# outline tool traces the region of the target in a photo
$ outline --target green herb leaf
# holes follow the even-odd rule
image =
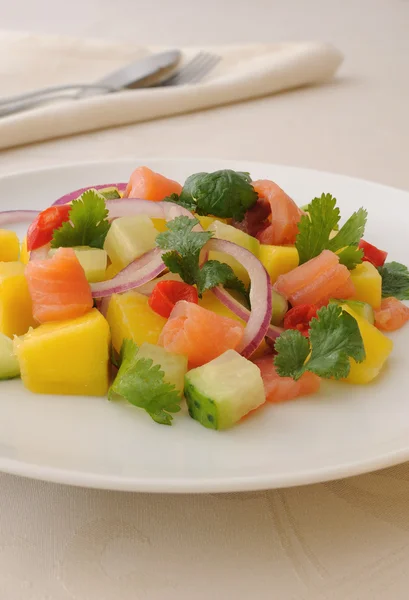
[[[331,238],[331,233],[337,229],[341,214],[336,206],[336,199],[330,194],[322,194],[321,198],[314,198],[307,208],[309,214],[302,217],[299,223],[299,231],[296,241],[296,245],[300,258],[300,265],[319,255],[325,248],[339,254],[340,262],[351,269],[362,262],[363,253],[357,246],[363,235],[367,217],[367,211],[362,208],[355,212],[338,231],[336,235]]]
[[[69,214],[69,221],[64,222],[60,228],[54,231],[53,238],[51,244],[52,248],[64,247],[87,246],[98,248],[103,248],[104,242],[110,226],[108,219],[108,210],[106,209],[105,198],[95,190],[88,190],[81,195],[79,199],[72,201],[72,207]]]
[[[251,184],[251,179],[248,173],[238,172],[226,169],[210,173],[201,172],[191,175],[186,181],[180,196],[177,200],[171,200],[200,215],[212,215],[224,218],[233,218],[240,221],[244,218],[245,213],[256,201],[258,196]]]
[[[247,290],[243,282],[235,275],[233,269],[228,265],[215,260],[208,260],[200,270],[198,289],[199,293],[202,294],[206,291],[212,289],[218,285],[222,285],[226,288],[237,291],[247,298],[248,294]]]
[[[190,218],[186,216],[180,216],[167,223],[168,231],[159,234],[156,239],[157,245],[163,250],[169,250],[162,257],[165,264],[171,272],[178,273],[186,283],[193,285],[197,283],[199,278],[199,261],[200,253],[204,245],[211,239],[212,235],[210,232],[192,232],[193,228],[200,222],[195,218]]]
[[[341,250],[338,254],[340,264],[345,265],[349,270],[353,270],[357,265],[361,264],[364,254],[363,250],[355,246],[348,246]]]
[[[337,304],[331,304],[320,309],[317,314],[317,318],[311,319],[309,341],[298,331],[285,331],[277,340],[275,347],[277,353],[275,364],[279,375],[299,379],[305,371],[310,371],[323,378],[331,378],[338,379],[347,377],[350,370],[350,357],[357,362],[362,362],[365,358],[365,351],[363,342],[357,322],[351,315],[345,312]]]
[[[165,197],[163,201],[167,202],[171,202],[179,205],[191,211],[192,212],[194,212],[196,205],[192,200],[192,199],[187,196],[185,197],[180,196],[176,193],[173,193],[169,196]]]
[[[231,267],[224,263],[213,260],[208,261],[200,268],[200,252],[213,235],[213,232],[193,231],[193,228],[200,222],[195,218],[190,218],[182,215],[167,223],[168,231],[160,233],[156,239],[157,245],[163,250],[168,250],[162,257],[165,264],[171,272],[178,273],[185,282],[191,285],[196,285],[200,296],[206,291],[220,285],[239,291],[247,298],[248,294],[243,282],[236,277]]]
[[[120,356],[121,364],[116,377],[109,391],[108,397],[112,400],[115,395],[119,395],[135,406],[144,409],[157,423],[170,425],[173,419],[172,414],[180,411],[181,396],[174,386],[164,381],[165,375],[158,364],[154,365],[152,359],[138,358],[138,346],[131,340],[123,340]]]
[[[394,261],[392,262],[386,263],[381,267],[377,268],[382,278],[382,294],[383,298],[392,296],[400,300],[409,300],[409,272],[407,267],[400,263]]]

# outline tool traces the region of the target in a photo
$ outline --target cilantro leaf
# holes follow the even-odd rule
[[[359,242],[363,236],[367,219],[367,211],[361,207],[358,211],[354,212],[351,216],[339,230],[335,236],[329,241],[328,248],[335,252],[347,246],[358,246]]]
[[[298,331],[285,331],[277,340],[275,346],[277,353],[275,364],[279,375],[299,379],[304,372],[310,371],[321,377],[338,379],[347,377],[350,370],[350,357],[357,362],[362,362],[365,358],[365,351],[363,342],[357,322],[351,315],[345,312],[337,304],[331,304],[320,309],[317,314],[317,318],[311,319],[309,341]]]
[[[222,285],[227,288],[237,291],[247,298],[248,293],[244,284],[234,273],[233,269],[228,265],[215,260],[208,260],[200,270],[198,289],[201,294],[208,290],[212,289],[218,285]]]
[[[381,267],[377,268],[382,278],[382,297],[388,297],[392,296],[400,300],[409,300],[409,272],[407,267],[400,263],[394,261],[392,262],[386,263]]]
[[[108,212],[105,202],[105,198],[95,190],[92,189],[85,192],[76,200],[72,201],[72,207],[69,214],[69,221],[64,222],[60,228],[54,231],[53,238],[50,245],[54,248],[63,247],[88,246],[98,248],[103,248],[104,242],[110,226],[108,219]]]
[[[248,173],[234,171],[227,169],[210,173],[202,172],[191,175],[186,181],[179,198],[171,200],[200,215],[212,215],[224,218],[233,218],[239,222],[243,219],[246,211],[256,202],[258,196],[251,184],[251,179]]]
[[[354,269],[357,265],[361,264],[364,254],[363,250],[355,246],[348,246],[337,253],[339,258],[339,262],[344,265],[350,270]]]
[[[160,233],[156,239],[157,245],[163,250],[168,250],[162,257],[165,264],[171,272],[178,273],[185,282],[191,285],[196,285],[200,296],[206,291],[220,285],[238,291],[247,298],[248,294],[243,282],[237,278],[229,265],[215,260],[209,260],[200,268],[200,253],[204,246],[212,237],[214,233],[207,231],[193,231],[194,226],[199,223],[198,219],[181,216],[167,223],[168,231]]]
[[[288,376],[297,379],[301,376],[304,371],[304,364],[310,352],[310,346],[307,338],[298,331],[289,329],[283,332],[277,339],[274,346],[277,353],[274,363],[280,376]]]
[[[325,248],[339,254],[341,264],[351,269],[362,262],[363,254],[358,247],[359,242],[363,235],[367,217],[367,211],[361,208],[353,214],[339,230],[335,236],[331,238],[331,233],[337,229],[340,218],[340,213],[336,203],[336,199],[330,194],[323,194],[318,198],[314,198],[307,208],[308,214],[301,217],[298,227],[299,231],[296,241],[296,245],[300,258],[300,265],[319,255]]]
[[[121,349],[120,356],[121,364],[116,377],[109,391],[108,398],[112,399],[115,395],[119,395],[135,406],[142,408],[151,416],[153,420],[160,424],[170,425],[173,419],[172,414],[180,411],[181,396],[174,386],[164,381],[165,375],[159,364],[153,364],[152,359],[138,358],[138,346],[131,340],[124,340]]]
[[[322,194],[320,198],[314,198],[308,206],[308,215],[303,215],[300,220],[298,227],[299,231],[296,241],[296,245],[299,255],[301,264],[320,254],[327,246],[329,239],[331,233],[337,225],[340,219],[340,214],[339,210],[336,206],[336,199],[330,194]]]
[[[168,231],[160,233],[156,239],[157,245],[163,250],[169,250],[162,257],[165,264],[171,272],[178,273],[186,283],[193,285],[198,282],[199,274],[199,263],[200,253],[204,245],[212,238],[212,232],[192,232],[193,228],[200,222],[195,218],[190,218],[186,216],[180,216],[167,223]]]

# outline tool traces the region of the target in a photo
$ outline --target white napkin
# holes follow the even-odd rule
[[[342,61],[342,54],[330,44],[313,42],[306,43],[262,44],[242,46],[228,46],[205,48],[223,57],[217,67],[198,84],[172,87],[133,90],[75,100],[63,100],[0,119],[0,149],[110,127],[118,126],[263,96],[304,85],[319,83],[332,77]],[[90,83],[129,63],[158,49],[94,40],[6,32],[0,34],[0,96],[5,97],[50,85],[69,83]],[[200,49],[186,48],[183,52],[183,61],[188,60]]]

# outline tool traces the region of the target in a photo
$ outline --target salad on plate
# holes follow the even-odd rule
[[[265,410],[265,405],[289,400],[318,392],[322,379],[339,380],[348,384],[370,384],[380,374],[394,346],[387,333],[400,328],[409,320],[409,309],[402,301],[409,300],[409,270],[399,262],[387,262],[387,252],[376,247],[376,241],[363,239],[368,213],[362,207],[342,221],[334,196],[323,193],[301,208],[272,180],[252,180],[249,173],[225,170],[192,174],[182,185],[143,166],[133,172],[128,183],[99,184],[68,193],[44,210],[11,210],[0,212],[0,381],[20,377],[23,385],[34,394],[106,396],[110,401],[123,400],[147,412],[156,423],[171,425],[186,401],[189,416],[209,429],[224,430],[245,420],[251,412]],[[12,226],[30,222],[26,237],[20,241]]]

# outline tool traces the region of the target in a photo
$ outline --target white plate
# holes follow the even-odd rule
[[[102,398],[35,395],[26,391],[20,381],[1,382],[0,387],[0,470],[35,478],[83,486],[123,490],[169,492],[205,492],[251,490],[297,485],[353,475],[409,460],[409,358],[408,353],[409,331],[408,327],[393,335],[395,347],[387,368],[374,384],[360,387],[339,383],[325,383],[317,396],[266,408],[247,421],[227,432],[216,432],[205,429],[186,415],[177,415],[172,427],[156,425],[143,411],[125,404],[111,402]],[[342,176],[289,167],[239,161],[135,159],[131,161],[85,164],[13,175],[0,180],[0,210],[12,208],[44,208],[62,194],[83,186],[115,181],[126,181],[135,165],[144,164],[182,182],[190,173],[227,168],[250,171],[253,178],[270,178],[276,181],[301,205],[323,192],[330,192],[337,197],[344,219],[361,205],[369,209],[366,239],[389,251],[390,259],[409,264],[409,193]]]

